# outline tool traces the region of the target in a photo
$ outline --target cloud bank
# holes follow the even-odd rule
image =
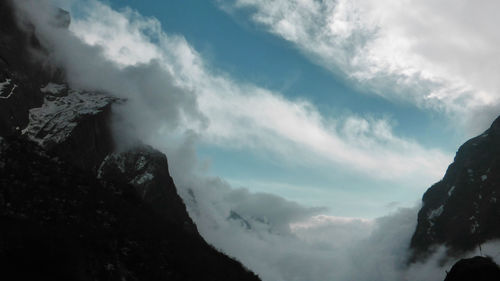
[[[452,1],[410,0],[406,1],[392,0],[341,0],[337,1],[293,0],[274,0],[268,1],[246,0],[218,0],[219,5],[230,13],[241,10],[248,10],[252,20],[274,34],[292,43],[315,62],[336,73],[340,72],[364,84],[369,90],[390,100],[407,101],[421,107],[448,113],[453,117],[462,116],[463,124],[473,134],[490,123],[499,112],[500,83],[495,75],[500,72],[500,66],[496,61],[500,36],[497,30],[499,20],[495,13],[500,7],[499,1]]]
[[[449,161],[450,156],[435,150],[424,148],[414,141],[396,136],[392,129],[391,120],[352,115],[331,119],[324,118],[308,100],[290,100],[275,92],[234,80],[226,74],[210,69],[196,51],[181,36],[171,36],[163,33],[157,20],[143,17],[131,10],[126,10],[121,13],[112,10],[96,2],[84,8],[86,18],[75,19],[71,27],[72,33],[89,45],[101,48],[106,59],[117,65],[121,72],[129,70],[131,81],[118,90],[127,94],[128,98],[138,99],[142,103],[147,103],[154,108],[167,106],[172,107],[164,110],[162,114],[182,113],[178,121],[177,128],[194,131],[205,143],[223,147],[242,148],[269,153],[287,162],[305,165],[320,161],[339,166],[385,180],[402,180],[408,177],[438,179]],[[91,71],[95,66],[83,66],[77,63],[70,77],[77,77],[75,83],[92,85],[113,92],[118,91],[110,88],[108,81],[103,81],[101,85],[91,81],[109,79],[100,77],[88,77],[87,70],[100,76],[100,72]],[[172,100],[157,100],[168,98]]]
[[[72,2],[61,3],[78,12],[69,30],[56,29],[46,23],[51,17],[51,1],[16,1],[21,16],[34,22],[43,44],[49,49],[47,62],[65,69],[72,87],[104,91],[126,99],[126,103],[116,108],[116,135],[120,143],[126,145],[124,139],[132,137],[163,149],[169,157],[171,172],[181,195],[204,238],[218,248],[241,261],[265,280],[441,280],[445,271],[432,260],[428,263],[407,268],[405,262],[409,240],[416,223],[416,209],[403,209],[387,217],[375,220],[366,220],[325,216],[325,208],[304,206],[275,195],[233,188],[222,179],[205,175],[206,167],[197,159],[196,148],[199,143],[249,149],[256,153],[269,153],[281,161],[305,165],[326,165],[360,173],[372,178],[403,182],[422,179],[435,180],[448,162],[448,157],[439,151],[426,149],[414,141],[396,136],[393,132],[389,120],[352,116],[331,120],[322,116],[314,105],[305,100],[290,100],[278,93],[231,79],[229,75],[212,70],[182,36],[165,35],[156,19],[144,17],[129,8],[119,12],[98,1]]]

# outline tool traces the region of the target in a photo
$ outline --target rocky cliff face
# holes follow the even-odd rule
[[[168,171],[168,163],[165,155],[149,146],[143,145],[137,145],[126,151],[109,154],[102,163],[98,171],[98,177],[101,179],[128,184],[134,187],[137,193],[143,201],[147,203],[158,213],[165,219],[190,233],[197,233],[196,227],[187,213],[186,208],[181,199],[177,193],[175,185]]]
[[[154,190],[147,190],[148,185],[141,177],[130,183],[111,180],[114,176],[110,174],[105,176],[109,181],[98,180],[89,172],[83,171],[49,154],[35,143],[13,137],[0,139],[0,262],[2,266],[1,276],[7,280],[191,280],[259,280],[254,274],[244,269],[239,263],[216,251],[201,238],[191,222],[173,185],[151,187],[166,190],[158,192],[170,197],[161,199],[166,205],[154,205],[145,200],[144,190],[152,196]],[[151,177],[169,177],[162,165],[161,174],[155,173]],[[146,166],[157,164],[149,162]],[[152,154],[160,157],[158,152]]]
[[[106,94],[73,89],[65,83],[63,70],[47,69],[32,57],[44,53],[29,24],[23,30],[17,25],[9,1],[0,1],[0,263],[2,267],[1,278],[7,280],[245,280],[260,280],[257,276],[247,270],[239,263],[214,249],[203,240],[189,216],[169,174],[167,158],[164,154],[148,146],[138,145],[126,151],[115,152],[109,123],[112,107],[117,99]],[[67,14],[61,11],[55,21],[62,29],[70,23]]]
[[[36,142],[48,151],[53,152],[79,168],[95,172],[106,155],[113,151],[113,141],[109,125],[112,105],[117,99],[101,93],[94,93],[70,89],[67,85],[50,82],[39,90],[45,95],[41,106],[28,109],[29,121],[26,127],[20,131],[22,135]]]
[[[17,23],[14,11],[9,1],[0,1],[0,135],[7,136],[16,136],[23,135],[37,142],[47,150],[56,152],[60,156],[81,168],[96,170],[102,160],[113,148],[112,138],[108,127],[111,110],[111,104],[117,100],[102,93],[90,93],[69,88],[64,82],[64,72],[47,64],[44,56],[47,52],[39,42],[35,34],[36,27],[27,22],[21,26]],[[68,13],[60,9],[53,23],[61,28],[66,28],[70,22]]]
[[[453,163],[449,166],[443,179],[428,189],[425,193],[422,200],[423,205],[418,215],[418,224],[411,241],[411,247],[414,251],[413,260],[423,258],[431,252],[436,245],[445,245],[449,247],[449,254],[453,256],[474,248],[485,241],[500,237],[500,117],[484,133],[464,143],[459,149]]]
[[[32,31],[22,31],[17,24],[15,20],[15,16],[8,1],[1,1],[0,4],[0,133],[3,135],[12,135],[19,134],[19,130],[27,125],[28,121],[28,109],[36,106],[40,106],[43,101],[43,95],[39,90],[42,86],[45,80],[49,80],[51,75],[42,70],[40,65],[32,63],[32,58],[37,50],[41,50],[39,44]]]

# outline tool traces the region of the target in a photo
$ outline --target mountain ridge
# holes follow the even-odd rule
[[[458,150],[452,164],[450,164],[442,180],[431,186],[424,194],[422,198],[422,206],[418,214],[418,223],[412,238],[410,247],[413,251],[412,261],[424,259],[440,245],[445,245],[448,249],[448,255],[455,257],[474,249],[486,241],[500,238],[500,227],[497,222],[500,217],[500,159],[500,117],[498,117],[486,131],[464,143]]]
[[[25,22],[25,26],[18,26],[11,1],[0,1],[0,172],[0,262],[5,270],[1,275],[9,280],[239,280],[256,281],[260,279],[240,263],[215,249],[201,237],[192,221],[169,173],[167,157],[159,151],[140,143],[123,151],[116,151],[110,124],[113,104],[122,101],[103,93],[72,89],[64,78],[64,71],[45,64],[41,58],[46,51],[36,36],[36,27]],[[54,21],[58,28],[66,28],[70,23],[70,15],[58,9]],[[125,163],[122,170],[120,159]]]

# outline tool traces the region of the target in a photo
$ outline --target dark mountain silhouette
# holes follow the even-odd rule
[[[418,224],[411,241],[411,247],[413,251],[412,261],[424,258],[433,252],[434,248],[439,245],[446,245],[449,249],[448,254],[453,257],[475,248],[485,241],[500,238],[500,118],[497,118],[488,130],[476,137],[469,140],[460,147],[456,155],[453,163],[449,166],[443,179],[428,189],[423,196],[421,209],[418,215]]]
[[[2,280],[212,280],[260,280],[257,276],[243,267],[240,263],[219,252],[203,240],[192,221],[169,173],[167,157],[151,147],[139,144],[119,153],[115,149],[109,124],[112,105],[119,100],[106,94],[73,89],[66,83],[62,69],[47,68],[43,57],[46,52],[33,32],[37,27],[26,23],[23,27],[18,26],[10,1],[0,1],[0,264]],[[57,9],[53,24],[65,29],[70,23],[69,13]]]
[[[476,256],[476,257],[466,259],[462,259],[455,263],[446,277],[444,281],[495,281],[500,280],[500,268],[491,258],[487,257]]]

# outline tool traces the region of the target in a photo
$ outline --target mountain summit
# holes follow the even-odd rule
[[[461,146],[456,154],[454,161],[448,168],[443,179],[429,188],[423,196],[421,209],[418,214],[418,224],[411,240],[411,247],[414,253],[412,259],[417,260],[425,257],[434,250],[436,246],[443,245],[447,246],[449,250],[448,254],[454,256],[473,249],[488,240],[500,238],[500,116],[492,124],[483,134],[469,140]]]

